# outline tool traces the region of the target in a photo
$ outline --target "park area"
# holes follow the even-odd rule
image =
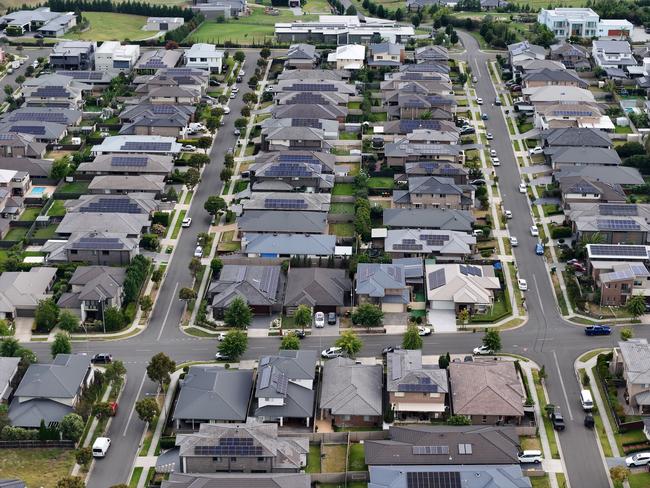
[[[140,40],[152,37],[157,34],[155,31],[144,31],[142,28],[146,21],[146,17],[142,16],[126,14],[105,12],[83,12],[83,17],[87,19],[90,25],[88,29],[81,32],[71,32],[65,35],[66,39],[104,41],[109,40]]]

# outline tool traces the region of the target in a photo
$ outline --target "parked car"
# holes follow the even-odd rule
[[[92,357],[91,362],[97,364],[107,364],[112,362],[112,355],[107,353],[99,353],[97,354],[96,354]]]
[[[482,113],[481,115],[481,119],[484,120],[488,120],[489,118],[487,114],[486,113]]]
[[[421,336],[427,336],[431,335],[432,331],[431,328],[423,326],[418,326],[418,334]]]
[[[475,133],[475,129],[472,127],[463,127],[462,129],[461,127],[460,135],[464,135],[473,134]]]
[[[530,151],[528,151],[530,155],[542,154],[543,153],[543,149],[541,146],[537,146],[535,147],[528,150]]]
[[[535,251],[536,255],[544,255],[544,245],[541,243],[539,242],[535,244]]]
[[[110,402],[109,401],[110,415],[112,417],[116,416],[119,408],[118,402],[114,401]]]
[[[500,166],[500,161],[498,157],[494,157],[493,156],[492,161],[493,166],[497,167]]]
[[[195,151],[196,147],[192,145],[182,145],[181,147],[181,151],[186,152],[191,152]]]
[[[523,194],[527,193],[527,185],[525,182],[521,182],[519,185],[519,192]]]
[[[606,325],[594,325],[592,326],[587,326],[585,329],[585,333],[587,336],[610,335],[612,331],[611,327]]]
[[[495,106],[501,106],[502,104],[502,103],[499,97],[497,96],[495,99],[495,103],[494,101]]]
[[[486,135],[487,140],[493,140],[493,134],[489,132]]]
[[[231,99],[235,99],[237,95],[235,92],[232,92],[229,97]]]
[[[94,458],[101,458],[105,457],[108,450],[111,444],[111,439],[107,437],[98,437],[94,442],[92,446],[92,454]]]
[[[328,325],[336,325],[337,321],[337,318],[336,313],[332,312],[331,312],[327,314],[327,321]]]
[[[594,427],[595,423],[593,415],[590,413],[588,413],[585,415],[584,422],[585,427],[592,429]]]
[[[399,346],[385,346],[382,350],[382,355],[386,355],[400,349],[402,348]]]
[[[563,431],[566,427],[563,416],[561,412],[560,407],[556,406],[552,406],[552,409],[550,414],[550,418],[554,429],[558,431]]]
[[[203,255],[203,249],[201,246],[197,246],[195,249],[194,253],[194,257],[201,258]]]
[[[504,214],[507,219],[512,219],[513,217],[513,215],[511,211],[509,210],[504,210]]]
[[[218,351],[215,355],[215,360],[218,361],[227,361],[231,359],[229,355],[219,352]]]
[[[640,466],[644,466],[650,464],[650,452],[640,452],[626,458],[625,460],[627,467]]]
[[[188,218],[183,219],[182,223],[182,227],[187,228],[188,228],[191,226],[192,220],[190,217],[186,217]]]
[[[516,237],[515,236],[511,236],[510,239],[510,243],[512,247],[517,247],[518,245],[518,241]]]
[[[233,132],[233,133],[235,136],[239,136],[241,135],[241,131],[239,129],[235,128]]]
[[[527,281],[524,279],[519,278],[517,281],[518,283],[518,287],[520,291],[527,291]]]
[[[476,355],[493,355],[494,351],[487,346],[486,345],[482,345],[477,347],[473,349],[473,354]]]
[[[492,149],[490,151],[490,156],[494,158],[495,157],[497,157],[497,153],[496,150]]]
[[[478,178],[480,179],[477,179],[470,181],[470,184],[477,186],[481,186],[486,184],[486,182],[484,179]]]
[[[302,330],[301,329],[297,329],[292,332],[292,333],[296,335],[299,339],[303,339],[306,337],[306,333]]]
[[[541,463],[542,459],[542,452],[539,450],[525,450],[518,453],[518,459],[520,463],[525,464],[532,463],[537,464]]]
[[[476,101],[478,105],[482,105],[483,103],[483,102],[482,98],[477,98]]]
[[[533,237],[539,236],[539,231],[536,225],[532,225],[530,228],[530,232]]]
[[[325,323],[325,316],[323,312],[316,312],[314,320],[314,324],[316,328],[320,328],[324,327]]]
[[[340,357],[343,355],[343,350],[339,347],[330,347],[322,351],[321,356],[324,358],[329,359],[333,358]]]
[[[477,77],[475,76],[473,76],[472,79],[472,83],[477,83],[478,81]]]
[[[232,93],[237,93],[239,92],[239,88],[235,86],[236,87],[234,87],[231,89]]]

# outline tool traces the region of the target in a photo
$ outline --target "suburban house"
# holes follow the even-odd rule
[[[320,399],[321,420],[328,417],[336,427],[351,427],[380,426],[383,420],[382,397],[383,369],[381,365],[368,365],[358,364],[350,358],[339,357],[325,362],[322,375],[322,385]]]
[[[468,417],[473,425],[483,424],[496,425],[520,424],[524,416],[524,405],[526,397],[521,380],[512,361],[496,361],[482,362],[451,363],[448,368],[451,393],[451,410],[454,415],[460,415]]]
[[[464,154],[462,150],[459,146],[447,143],[443,144],[431,143],[412,143],[405,138],[396,142],[385,144],[384,151],[387,163],[390,167],[404,167],[408,163],[423,161],[432,162],[464,163]]]
[[[176,444],[179,448],[180,465],[177,470],[182,473],[213,473],[217,472],[250,473],[297,473],[306,466],[309,449],[309,440],[305,437],[285,437],[279,436],[277,424],[265,424],[252,419],[244,423],[232,423],[220,424],[202,423],[198,432],[177,435]]]
[[[418,63],[423,62],[428,62],[432,61],[437,62],[445,62],[449,60],[449,55],[448,50],[444,46],[434,45],[427,45],[429,46],[417,47],[414,53],[414,58]]]
[[[5,29],[7,34],[11,36],[20,36],[28,32],[37,32],[47,37],[60,37],[76,25],[76,15],[72,12],[52,12],[49,7],[39,7],[33,10],[19,10],[8,13],[0,18],[0,26]]]
[[[117,212],[94,212],[82,212],[66,213],[57,228],[57,235],[66,238],[70,238],[73,234],[86,233],[103,233],[123,235],[127,237],[139,239],[143,231],[146,231],[150,225],[150,219],[148,215]]]
[[[251,257],[276,258],[305,257],[327,257],[337,255],[351,255],[352,251],[351,247],[336,246],[336,236],[325,234],[311,234],[307,235],[301,234],[268,234],[244,233],[241,242],[242,254]]]
[[[524,88],[532,88],[546,86],[571,86],[583,88],[588,88],[588,83],[581,79],[574,71],[565,69],[561,70],[554,70],[547,68],[533,71],[529,71],[524,74],[521,81]]]
[[[467,465],[458,464],[445,466],[437,465],[428,466],[424,465],[416,466],[369,466],[370,478],[367,488],[388,488],[424,486],[443,486],[439,483],[444,483],[449,486],[464,488],[496,487],[501,488],[532,488],[530,478],[524,475],[521,466],[512,464],[502,465]]]
[[[507,46],[508,52],[508,60],[510,65],[514,71],[520,71],[521,64],[527,61],[534,60],[543,60],[546,56],[546,49],[542,46],[532,44],[526,40],[518,43],[511,44]]]
[[[601,218],[586,217],[577,219],[573,221],[573,228],[578,241],[593,239],[595,235],[601,244],[627,244],[640,245],[648,242],[648,234],[650,231],[650,226],[643,217],[633,216],[622,217],[618,216],[605,216]]]
[[[55,184],[58,182],[51,179],[51,168],[53,161],[49,160],[25,157],[4,157],[0,156],[0,169],[7,170],[22,171],[28,173],[30,180],[33,185],[44,185]],[[0,153],[2,153],[5,147],[3,144],[2,137],[0,134]],[[14,145],[12,149],[17,148]]]
[[[33,428],[38,428],[43,420],[47,427],[59,423],[65,415],[72,413],[84,389],[92,383],[94,375],[89,356],[84,354],[58,354],[50,364],[31,364],[28,368],[15,393],[8,412],[11,425],[16,427]]]
[[[302,268],[291,267],[287,274],[287,282],[284,300],[284,313],[291,316],[299,305],[308,305],[314,312],[335,313],[340,314],[343,308],[350,305],[350,295],[352,284],[345,269],[323,268],[316,267]]]
[[[557,148],[572,147],[583,147],[604,148],[608,149],[612,147],[612,142],[610,136],[605,132],[601,130],[588,128],[565,127],[544,131],[541,134],[542,144],[545,150],[545,152],[549,150],[553,151]]]
[[[256,405],[254,416],[262,422],[274,422],[282,426],[286,424],[305,425],[309,427],[314,413],[315,403],[315,384],[317,356],[317,352],[313,350],[280,350],[276,356],[264,356],[260,358],[255,391]]]
[[[146,31],[161,31],[166,32],[171,31],[178,28],[184,24],[184,18],[180,17],[148,17],[145,24],[142,29]]]
[[[21,362],[21,358],[17,357],[0,357],[0,404],[5,404],[9,402],[13,392],[15,385],[16,376],[18,372],[19,363]]]
[[[89,84],[77,81],[74,77],[57,74],[44,74],[37,78],[29,78],[21,85],[21,92],[25,102],[24,107],[53,107],[57,108],[78,110],[82,108],[84,102],[83,97],[84,92],[90,92],[92,88]]]
[[[600,302],[601,306],[624,306],[628,299],[634,295],[641,295],[646,296],[650,295],[650,273],[645,265],[632,262],[625,262],[623,261],[619,263],[605,262],[591,262],[592,273],[596,286],[600,286]]]
[[[430,177],[425,176],[423,177],[408,177],[408,190],[393,190],[393,206],[399,208],[441,208],[459,210],[469,210],[473,207],[474,195],[474,187],[470,185],[457,185],[452,178],[432,176]]]
[[[407,285],[404,266],[396,264],[380,263],[359,263],[357,268],[355,293],[359,304],[364,303],[372,303],[381,307],[384,312],[394,312],[399,313],[406,312],[407,306],[411,301],[411,287]]]
[[[550,54],[549,59],[561,62],[567,69],[584,70],[590,69],[591,65],[589,59],[589,51],[584,47],[579,44],[574,44],[563,41],[561,42],[550,46]]]
[[[60,308],[69,310],[78,315],[82,322],[102,320],[104,310],[112,307],[120,309],[122,305],[123,286],[126,276],[126,268],[111,266],[78,266],[69,281],[70,290],[62,294],[57,303]]]
[[[425,231],[418,229],[390,229],[381,228],[372,230],[373,248],[381,249],[392,257],[430,257],[435,256],[437,261],[461,261],[474,252],[476,239],[473,235],[463,232],[429,229]]]
[[[610,183],[624,186],[629,185],[636,185],[643,184],[643,178],[637,168],[623,166],[592,166],[588,165],[578,166],[574,166],[564,165],[554,172],[553,177],[555,181],[560,182],[565,178],[570,178],[579,176],[600,181],[605,181]]]
[[[370,43],[367,64],[371,67],[398,67],[404,62],[405,56],[405,50],[403,45],[386,42],[381,42],[383,43],[371,44]]]
[[[327,140],[336,140],[339,136],[339,126],[338,121],[322,119],[284,119],[270,118],[262,121],[261,146],[262,151],[281,151],[285,150],[318,151],[331,148]]]
[[[115,195],[124,195],[130,193],[149,193],[158,196],[165,192],[165,176],[160,174],[144,174],[134,175],[111,174],[95,176],[87,187],[90,194]]]
[[[302,211],[296,210],[289,212],[281,210],[251,210],[246,212],[237,220],[237,228],[240,233],[263,233],[275,234],[282,233],[286,234],[301,233],[306,235],[326,233],[327,225],[327,212]]]
[[[167,480],[162,481],[161,488],[196,488],[197,485],[206,487],[212,484],[217,487],[222,486],[227,486],[232,483],[242,484],[242,486],[260,488],[310,488],[311,484],[311,478],[309,474],[287,473],[264,473],[266,474],[230,473],[202,474],[194,475],[172,472]]]
[[[153,74],[162,69],[173,68],[180,64],[183,55],[183,51],[179,49],[174,50],[156,49],[158,50],[144,51],[134,66],[134,71],[138,74]]]
[[[410,425],[396,426],[389,427],[389,440],[364,440],[365,461],[368,466],[423,465],[496,465],[518,464],[519,438],[514,426],[455,426],[433,425]]]
[[[97,71],[114,72],[123,72],[127,73],[131,71],[140,56],[140,46],[133,44],[123,45],[119,42],[115,41],[105,41],[95,50],[95,68]]]
[[[614,349],[614,354],[610,366],[613,374],[618,375],[622,375],[625,381],[626,391],[626,398],[629,398],[629,405],[636,412],[641,415],[650,413],[650,346],[645,338],[635,338],[627,341],[618,343],[618,347]]]
[[[194,43],[185,53],[185,63],[188,68],[193,68],[202,69],[217,73],[221,73],[224,54],[222,50],[217,50],[214,44],[198,43]]]
[[[309,104],[305,102],[303,103],[295,103],[283,105],[275,105],[271,107],[270,112],[274,118],[315,118],[333,120],[337,120],[342,124],[345,120],[349,112],[347,106],[341,106],[329,103],[324,100],[320,103]]]
[[[447,398],[449,391],[447,376],[447,370],[441,369],[436,365],[422,365],[422,351],[402,349],[387,354],[386,388],[390,405],[397,420],[429,420],[445,417],[448,411]]]
[[[335,51],[329,54],[327,61],[331,63],[335,63],[336,69],[341,70],[360,70],[364,65],[365,57],[365,46],[357,44],[349,44],[347,45],[342,45],[337,47]]]
[[[57,269],[52,267],[34,267],[27,271],[5,271],[0,276],[0,318],[12,320],[18,317],[33,317],[39,301],[50,297],[51,288],[55,281]]]
[[[257,191],[255,192],[249,192],[248,198],[243,198],[239,204],[235,204],[230,208],[239,216],[243,212],[254,210],[275,210],[287,212],[292,212],[298,209],[307,212],[329,212],[331,205],[331,195],[328,193],[309,193],[287,192]]]
[[[285,64],[285,68],[290,69],[313,69],[317,64],[319,62],[320,56],[316,50],[315,46],[310,44],[292,44],[289,48],[286,58]]]
[[[180,391],[174,407],[173,420],[177,431],[198,430],[201,424],[230,423],[239,423],[246,422],[248,410],[250,403],[253,384],[253,371],[247,370],[233,370],[216,367],[196,366],[191,366],[184,379],[180,380]]]
[[[46,261],[51,263],[60,262],[76,262],[101,266],[126,266],[139,252],[139,239],[123,233],[100,232],[90,231],[73,232],[66,240],[56,239],[49,240],[42,246],[42,252],[47,253]]]
[[[77,168],[76,173],[86,175],[98,176],[99,175],[122,175],[126,176],[147,175],[157,175],[168,176],[172,171],[174,166],[172,157],[163,155],[131,154],[121,154],[117,155],[111,154],[103,154],[95,157],[93,161],[89,162],[82,162]]]
[[[104,154],[119,153],[134,153],[152,155],[166,155],[176,157],[181,153],[181,144],[176,141],[176,137],[169,137],[154,135],[121,135],[105,137],[101,144],[92,146],[91,154],[95,156]]]
[[[335,164],[335,156],[328,153],[305,151],[278,151],[257,156],[255,162],[249,168],[252,191],[330,191],[334,184],[334,176],[333,171]]]
[[[469,211],[440,208],[425,209],[417,208],[388,208],[383,210],[383,224],[388,229],[439,229],[453,231],[458,231],[471,233],[475,219]]]
[[[617,20],[613,19],[601,20],[598,14],[590,8],[564,8],[546,9],[542,8],[538,13],[537,21],[550,29],[557,39],[565,39],[571,37],[589,38],[600,37],[624,38],[629,36],[633,28],[633,24],[627,20]]]
[[[564,177],[559,182],[563,202],[565,206],[575,203],[589,202],[610,203],[626,203],[626,196],[624,191],[620,185],[608,183],[593,178],[578,176],[572,177]]]
[[[636,66],[638,62],[634,59],[630,44],[625,40],[595,40],[592,44],[592,57],[597,66],[605,70],[613,68],[624,69],[629,66]]]
[[[235,298],[241,298],[245,300],[255,315],[270,315],[281,310],[284,287],[284,277],[279,266],[241,265],[227,265],[222,268],[218,278],[214,279],[208,288],[206,298],[211,305],[212,313],[215,319],[222,319],[226,309]]]
[[[62,41],[54,45],[49,56],[49,63],[54,70],[93,70],[95,67],[95,52],[97,48],[96,42],[86,41]]]

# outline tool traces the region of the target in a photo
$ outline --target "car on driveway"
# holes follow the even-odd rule
[[[382,350],[382,355],[387,355],[388,353],[392,353],[396,351],[396,350],[400,350],[402,348],[399,346],[385,346]]]
[[[316,328],[320,328],[324,327],[325,323],[325,316],[323,312],[316,312],[314,320],[314,324]]]
[[[427,336],[431,335],[432,331],[431,328],[423,326],[418,326],[418,334],[421,336]]]
[[[340,357],[343,355],[343,350],[339,347],[330,347],[322,351],[321,356],[324,358],[328,359]]]
[[[191,152],[195,151],[196,147],[192,145],[182,145],[181,147],[181,151],[186,152]]]
[[[589,326],[585,328],[585,334],[588,336],[606,335],[610,335],[612,331],[611,327],[606,325],[592,325],[594,326]]]
[[[538,464],[542,462],[542,452],[539,450],[526,450],[518,452],[518,458],[519,462],[523,464],[527,464],[531,463]]]
[[[97,354],[96,354],[92,357],[91,362],[95,364],[107,364],[112,362],[112,355],[107,353],[99,353]]]
[[[187,228],[191,227],[192,219],[188,217],[184,219],[183,219],[182,223],[182,227]]]
[[[537,146],[528,150],[529,154],[530,155],[534,155],[541,154],[543,153],[543,149],[541,146]]]
[[[532,225],[530,228],[530,232],[533,237],[539,236],[539,231],[536,225]]]
[[[194,252],[194,257],[201,258],[203,255],[203,249],[201,246],[197,246]]]
[[[336,325],[337,321],[337,318],[336,313],[332,312],[331,312],[327,314],[327,321],[328,325]]]
[[[518,287],[520,291],[527,291],[527,281],[524,279],[519,278],[517,281],[518,283]]]
[[[650,463],[650,452],[640,452],[626,458],[625,462],[628,467],[645,466]]]
[[[486,345],[482,345],[477,347],[473,349],[473,354],[476,355],[493,355],[494,351],[487,346]]]
[[[510,243],[512,247],[517,247],[518,245],[518,241],[516,237],[515,236],[511,236],[510,239]]]

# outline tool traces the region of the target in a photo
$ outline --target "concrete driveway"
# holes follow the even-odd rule
[[[32,335],[32,327],[34,320],[33,318],[16,318],[14,322],[15,324],[15,332],[14,337],[20,342],[30,342]]]
[[[444,333],[457,332],[455,309],[437,309],[435,310],[429,310],[427,318],[428,323],[431,324],[435,333]]]

